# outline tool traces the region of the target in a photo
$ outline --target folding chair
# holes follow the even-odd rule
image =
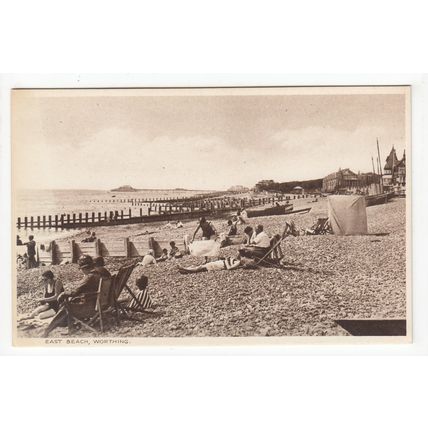
[[[279,235],[275,235],[270,241],[270,245],[269,249],[265,255],[261,258],[256,261],[255,266],[261,265],[262,263],[266,263],[271,265],[275,265],[283,258],[283,254],[282,250],[280,246],[281,243],[284,238]]]
[[[95,311],[97,312],[91,320],[90,324],[95,323],[97,319],[99,319],[101,332],[105,331],[104,330],[103,313],[109,309],[110,309],[112,288],[113,284],[114,278],[101,278],[100,282],[100,286],[98,291],[96,304]]]
[[[112,283],[111,278],[101,278],[100,281],[98,291],[93,293],[86,293],[78,297],[83,297],[83,303],[74,303],[72,299],[68,298],[64,301],[64,306],[68,319],[68,326],[69,332],[70,334],[74,323],[76,323],[89,330],[96,333],[97,332],[92,326],[99,318],[101,332],[104,332],[104,325],[103,314],[110,306],[110,295]],[[85,298],[96,296],[95,305],[93,299],[89,299],[86,303]]]
[[[136,265],[136,262],[122,266],[117,273],[113,278],[113,284],[112,291],[110,295],[110,306],[115,310],[116,320],[119,325],[119,313],[123,314],[128,320],[130,317],[127,311],[119,300],[119,298],[125,288],[132,298],[136,299],[135,294],[127,284],[129,278]]]
[[[266,263],[275,266],[281,266],[279,263],[284,256],[281,247],[281,243],[286,237],[290,235],[297,236],[298,234],[293,221],[289,222],[286,222],[284,229],[281,235],[278,234],[273,237],[270,242],[270,247],[267,253],[255,263],[256,267],[262,263]]]
[[[318,218],[318,219],[315,225],[314,225],[310,228],[304,231],[305,235],[324,235],[330,233],[331,233],[331,228],[329,223],[328,218]]]

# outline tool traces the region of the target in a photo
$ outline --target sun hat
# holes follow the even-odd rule
[[[82,255],[78,260],[78,264],[79,268],[92,267],[93,265],[93,260],[91,256],[87,255]]]

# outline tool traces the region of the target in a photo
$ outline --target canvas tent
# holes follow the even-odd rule
[[[367,226],[366,203],[364,196],[350,195],[336,195],[328,197],[328,205],[329,219],[334,235],[358,235],[367,234],[368,231]]]

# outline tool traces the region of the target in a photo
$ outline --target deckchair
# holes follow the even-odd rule
[[[328,218],[318,218],[316,223],[310,228],[305,230],[304,233],[306,235],[323,235],[331,233],[331,229]]]
[[[119,323],[119,314],[122,313],[126,318],[130,318],[126,310],[119,300],[120,296],[124,289],[130,294],[133,299],[137,299],[136,298],[135,294],[127,284],[129,278],[136,265],[136,262],[122,266],[114,277],[112,291],[110,295],[110,306],[115,310],[117,323]]]
[[[92,297],[94,294],[96,297],[95,306],[93,298],[86,302],[77,304],[73,303],[72,299],[68,298],[64,301],[64,307],[67,314],[69,334],[70,334],[74,323],[76,323],[89,330],[96,333],[96,330],[92,327],[99,318],[101,332],[104,332],[104,325],[103,314],[110,306],[110,299],[112,283],[111,278],[101,278],[99,284],[98,292],[82,294],[82,297]]]
[[[268,251],[263,257],[256,261],[255,266],[257,266],[263,263],[278,266],[280,261],[284,256],[281,247],[281,243],[286,237],[290,235],[297,236],[297,231],[295,227],[294,222],[286,222],[284,229],[281,235],[278,234],[273,237],[270,242],[270,246]]]
[[[270,241],[270,245],[269,249],[265,255],[261,258],[254,260],[256,261],[255,266],[259,266],[263,263],[272,264],[276,264],[282,259],[283,255],[280,245],[283,239],[278,233]]]

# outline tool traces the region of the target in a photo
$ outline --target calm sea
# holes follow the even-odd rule
[[[16,192],[15,201],[15,220],[19,217],[31,217],[66,214],[95,213],[113,210],[123,210],[127,212],[130,207],[133,215],[138,215],[141,207],[143,210],[143,215],[147,213],[147,206],[136,206],[132,207],[130,203],[126,202],[122,203],[117,201],[124,199],[137,198],[156,198],[189,196],[205,191],[185,190],[150,190],[134,192],[115,192],[99,190],[20,190]],[[55,239],[72,235],[76,233],[76,230],[68,230],[64,231],[53,229],[44,229],[25,230],[21,228],[17,233],[25,239],[31,234],[37,235],[39,241]]]

